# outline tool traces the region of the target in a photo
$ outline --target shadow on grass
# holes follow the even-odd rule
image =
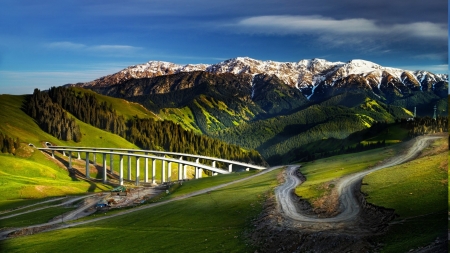
[[[55,154],[54,159],[57,161],[66,168],[69,173],[69,177],[74,181],[83,181],[89,183],[90,185],[87,191],[88,192],[95,192],[96,188],[102,191],[107,189],[103,189],[95,182],[92,180],[102,180],[103,178],[103,174],[102,166],[96,165],[94,165],[98,172],[95,178],[96,179],[89,179],[81,172],[73,168],[69,168],[69,162],[64,159],[63,158],[56,155],[56,151]],[[51,157],[52,155],[50,151],[42,151]],[[118,180],[118,176],[113,174],[108,174],[112,178],[117,178]],[[72,164],[74,159],[72,156]]]

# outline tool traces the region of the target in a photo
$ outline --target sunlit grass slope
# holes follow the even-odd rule
[[[302,184],[296,188],[295,193],[303,198],[308,200],[312,203],[317,199],[330,192],[334,184],[333,185],[334,180],[343,176],[361,171],[369,168],[377,164],[382,160],[395,154],[397,147],[392,146],[390,147],[371,150],[363,152],[341,155],[318,160],[302,164],[300,170],[307,180]]]
[[[383,237],[383,242],[386,246],[383,248],[383,252],[406,252],[414,248],[427,245],[438,237],[446,236],[447,222],[448,194],[448,153],[445,148],[448,147],[447,139],[443,138],[436,142],[423,152],[425,156],[407,163],[381,170],[370,174],[364,178],[363,183],[362,190],[367,196],[367,201],[376,205],[394,209],[399,216],[397,219],[401,222],[391,226],[387,235]]]
[[[20,149],[16,152],[16,156],[4,154],[1,154],[0,165],[0,176],[2,183],[2,189],[4,193],[0,197],[0,202],[5,204],[3,208],[14,205],[14,199],[26,199],[69,194],[76,194],[89,191],[95,191],[108,189],[109,187],[99,184],[90,183],[80,180],[73,181],[66,170],[47,158],[41,152],[31,149],[27,144],[32,143],[40,147],[42,142],[48,141],[58,145],[90,146],[107,147],[138,148],[119,136],[104,131],[91,126],[80,121],[77,121],[80,127],[82,134],[82,140],[79,144],[72,141],[67,142],[59,140],[41,130],[31,117],[21,110],[26,96],[0,95],[0,132],[14,138],[19,138],[22,143]]]
[[[31,236],[0,242],[0,246],[9,252],[80,252],[80,246],[84,252],[94,251],[99,252],[194,252],[254,252],[254,249],[250,248],[244,238],[245,232],[252,228],[249,222],[261,212],[266,193],[271,190],[277,185],[276,175],[281,171],[277,170],[245,182],[234,184],[228,187],[185,200],[179,201],[107,220],[79,227],[43,233]],[[201,180],[207,183],[210,178]],[[209,180],[217,180],[213,178]]]

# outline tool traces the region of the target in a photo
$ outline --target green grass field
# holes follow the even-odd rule
[[[312,203],[319,198],[329,193],[334,185],[334,180],[343,176],[361,171],[369,168],[375,165],[382,160],[394,155],[396,152],[397,147],[393,146],[391,147],[371,150],[359,153],[355,153],[336,156],[318,160],[311,162],[304,163],[300,169],[301,173],[304,174],[307,179],[303,184],[296,188],[295,193],[305,199]]]
[[[376,205],[394,209],[399,216],[397,220],[404,221],[399,224],[392,225],[386,235],[380,239],[385,245],[382,252],[406,252],[414,248],[427,245],[438,237],[446,236],[447,226],[448,194],[448,152],[444,151],[428,155],[404,164],[384,169],[370,174],[364,178],[363,182],[362,191],[367,195],[367,201]],[[428,151],[444,146],[448,146],[446,137],[435,143]]]
[[[446,150],[448,143],[446,137],[436,141],[422,152],[422,157],[416,160],[372,173],[365,177],[363,181],[362,191],[368,195],[367,201],[376,205],[394,209],[399,216],[397,220],[405,220],[398,224],[391,226],[387,235],[377,239],[384,244],[383,252],[406,252],[411,249],[426,245],[433,241],[439,236],[445,236],[447,225],[447,211],[450,204],[448,197],[448,162],[449,154]],[[296,194],[308,200],[313,204],[315,200],[330,193],[335,179],[345,175],[366,169],[399,151],[399,145],[394,145],[387,148],[377,149],[359,153],[332,157],[302,164],[301,172],[307,177],[307,181],[296,189]]]
[[[84,252],[94,251],[99,252],[153,252],[157,251],[172,252],[255,252],[245,241],[244,233],[250,229],[250,221],[259,214],[267,192],[271,191],[276,185],[276,176],[281,170],[277,170],[249,181],[238,183],[222,189],[188,199],[179,201],[111,219],[83,226],[33,235],[0,242],[0,247],[8,252],[80,252],[80,248]],[[205,184],[209,180],[221,180],[219,176],[216,178],[204,179]],[[186,183],[183,187],[188,188],[190,184]],[[201,186],[192,186],[192,190]]]

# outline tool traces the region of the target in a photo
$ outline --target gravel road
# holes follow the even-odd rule
[[[286,180],[284,184],[276,188],[275,195],[279,204],[279,209],[284,217],[294,222],[306,224],[315,224],[326,223],[330,224],[337,223],[342,224],[351,222],[357,220],[361,209],[356,197],[353,192],[363,178],[363,177],[372,172],[406,162],[416,157],[431,141],[443,137],[431,136],[419,136],[409,142],[411,142],[409,146],[405,151],[398,155],[368,170],[350,175],[341,178],[336,185],[338,191],[340,208],[340,213],[334,217],[326,218],[320,218],[300,213],[296,208],[295,200],[291,193],[301,182],[299,178],[294,174],[299,166],[289,166],[286,171]]]

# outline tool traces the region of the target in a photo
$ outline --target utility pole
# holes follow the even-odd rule
[[[434,109],[433,119],[436,120],[437,116],[436,118],[436,110],[437,108],[435,104]]]

